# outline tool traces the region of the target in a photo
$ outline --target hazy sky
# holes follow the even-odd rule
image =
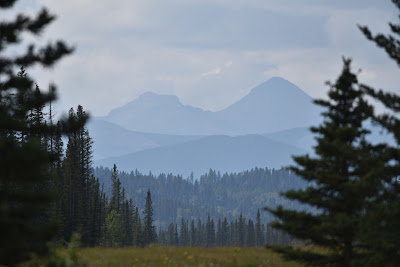
[[[280,76],[296,84],[313,97],[325,96],[327,88],[323,83],[327,80],[334,80],[338,75],[342,66],[341,56],[352,56],[355,69],[361,68],[360,81],[391,90],[399,90],[400,73],[398,67],[388,59],[385,53],[363,37],[356,24],[369,25],[373,32],[386,32],[388,21],[398,22],[398,13],[390,0],[350,0],[332,1],[310,0],[124,0],[70,0],[66,1],[44,0],[21,0],[15,9],[30,13],[45,5],[59,17],[47,30],[40,40],[46,41],[61,38],[76,46],[76,52],[58,64],[51,71],[30,70],[43,89],[50,80],[56,82],[60,91],[59,112],[80,104],[94,115],[105,115],[113,108],[120,106],[148,91],[164,94],[176,94],[184,104],[212,110],[219,110],[233,103],[248,93],[256,85],[274,76]]]

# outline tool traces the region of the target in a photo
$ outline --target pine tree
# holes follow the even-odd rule
[[[265,240],[266,234],[266,228],[264,224],[262,224],[261,227],[261,238],[260,238],[262,242],[260,243],[264,246],[266,243],[266,238]]]
[[[179,244],[181,246],[187,246],[188,241],[187,230],[187,224],[186,224],[184,219],[182,216],[180,226]]]
[[[211,219],[209,234],[210,232],[210,246],[213,247],[215,246],[215,224],[213,219]]]
[[[216,240],[216,246],[222,246],[222,224],[220,218],[219,218],[217,223]]]
[[[373,109],[363,98],[364,94],[359,87],[356,75],[350,71],[350,60],[344,60],[343,71],[335,83],[330,86],[329,100],[318,100],[314,102],[328,109],[323,113],[324,121],[320,126],[311,128],[312,132],[318,134],[315,150],[316,155],[314,159],[307,155],[293,158],[299,167],[294,166],[290,169],[313,185],[303,190],[291,190],[284,193],[287,198],[311,205],[316,208],[315,212],[287,210],[280,206],[276,209],[269,209],[279,220],[272,224],[275,228],[284,230],[295,237],[305,240],[309,240],[314,244],[331,249],[331,253],[321,254],[317,252],[312,252],[289,248],[277,249],[289,258],[305,261],[311,265],[325,265],[350,266],[357,258],[362,257],[362,244],[358,242],[357,236],[361,223],[361,217],[365,210],[368,200],[377,195],[377,178],[372,169],[380,167],[373,152],[376,148],[369,144],[365,138],[368,132],[362,125],[372,114]]]
[[[123,231],[123,223],[121,217],[120,213],[119,215],[115,210],[112,210],[107,216],[105,223],[103,227],[103,242],[104,246],[109,247],[118,247],[122,246],[124,232]]]
[[[102,228],[105,223],[106,217],[107,211],[106,213],[107,207],[107,203],[108,201],[104,191],[104,183],[101,188],[100,195],[100,203],[98,215],[98,223],[96,231],[96,245],[101,243],[102,235]]]
[[[62,139],[62,132],[61,125],[60,121],[58,121],[55,128],[54,145],[54,152],[55,158],[54,165],[56,173],[56,177],[57,176],[59,180],[61,180],[62,174],[62,159],[64,154],[64,150],[63,146],[64,146]]]
[[[256,218],[255,232],[255,236],[256,240],[255,243],[256,246],[262,246],[264,245],[263,234],[264,234],[262,230],[261,223],[261,221],[260,212],[258,208]]]
[[[164,246],[168,245],[167,242],[167,240],[166,231],[160,228],[158,234],[158,244]]]
[[[205,246],[208,247],[212,247],[214,246],[213,241],[213,236],[215,236],[214,224],[209,214],[208,214],[206,223],[205,228],[205,238],[206,242]]]
[[[193,247],[194,246],[196,246],[196,230],[195,226],[194,219],[192,219],[189,232],[189,245]]]
[[[112,176],[111,174],[112,189],[110,201],[108,208],[110,213],[113,209],[114,210],[118,213],[120,213],[121,208],[120,208],[122,201],[121,203],[122,196],[121,187],[121,183],[118,177],[118,173],[116,165],[114,163],[113,169]]]
[[[196,246],[204,246],[205,242],[204,233],[204,228],[200,218],[197,220],[196,235]]]
[[[370,96],[382,104],[386,107],[386,112],[382,113],[376,113],[372,116],[372,120],[383,128],[393,139],[396,145],[382,144],[386,147],[381,151],[379,159],[383,164],[382,168],[374,170],[379,173],[380,182],[379,189],[379,195],[371,201],[363,217],[363,225],[361,229],[360,239],[366,243],[366,249],[369,252],[367,256],[359,260],[359,264],[365,266],[376,266],[380,265],[389,266],[397,266],[400,261],[400,254],[398,249],[400,246],[400,183],[399,183],[400,171],[400,95],[392,93],[388,93],[382,90],[378,90],[366,85],[362,85],[362,89]],[[388,56],[396,62],[400,68],[400,23],[397,24],[389,23],[391,34],[387,35],[383,34],[379,34],[373,35],[367,26],[358,26],[367,39],[373,42],[379,47],[385,50]],[[392,1],[400,11],[400,0],[392,0]]]
[[[177,228],[178,230],[176,223],[175,225],[174,231],[173,234],[174,232],[173,237],[173,244],[174,246],[178,246],[179,244],[179,239],[178,232]]]
[[[45,137],[50,133],[50,129],[48,129],[45,124],[44,114],[43,110],[46,104],[40,99],[42,94],[37,84],[35,84],[35,89],[32,96],[33,106],[29,113],[27,117],[28,124],[30,129],[29,134],[27,138],[37,138],[43,147],[45,144]],[[44,132],[42,128],[47,128]],[[23,68],[21,68],[21,72],[23,72]],[[44,146],[43,149],[47,149]]]
[[[255,232],[253,220],[249,219],[246,228],[246,239],[245,243],[247,247],[251,247],[255,246]]]
[[[231,244],[236,246],[240,246],[239,239],[238,222],[237,218],[234,222],[231,222],[231,228],[230,226],[231,231],[230,234]]]
[[[86,128],[81,125],[81,121],[86,120],[87,114],[79,104],[76,112],[71,108],[68,114],[68,122],[75,128],[71,128],[68,134],[68,142],[65,157],[63,163],[63,189],[62,208],[64,216],[64,240],[70,240],[74,231],[81,231],[82,237],[82,244],[89,244],[90,226],[84,217],[94,208],[89,206],[92,202],[90,202],[91,182],[94,182],[91,165],[92,151],[92,141]]]
[[[175,223],[171,222],[168,227],[167,230],[167,245],[172,246],[178,245],[176,243],[175,245],[174,232],[174,224]]]
[[[147,245],[152,243],[156,241],[156,235],[155,228],[153,225],[153,213],[151,196],[150,189],[149,191],[148,189],[147,194],[145,201],[145,206],[143,211],[144,217],[144,226],[143,231],[144,245]]]
[[[237,230],[237,238],[238,246],[243,247],[245,243],[245,237],[246,223],[245,219],[242,214],[243,213],[240,213],[238,221]]]
[[[35,92],[32,79],[28,76],[18,77],[14,70],[22,66],[27,68],[36,64],[46,67],[52,66],[60,59],[73,51],[62,40],[38,49],[35,45],[31,45],[24,54],[13,56],[4,55],[4,52],[11,51],[9,47],[21,43],[21,37],[28,33],[38,36],[56,18],[43,8],[34,18],[21,14],[13,20],[0,22],[0,75],[1,79],[0,84],[0,219],[0,264],[13,265],[28,258],[31,253],[46,253],[46,244],[56,233],[54,226],[36,219],[44,215],[43,207],[54,201],[55,197],[44,189],[38,189],[36,185],[47,184],[49,175],[48,169],[52,162],[52,158],[47,150],[43,148],[41,140],[36,136],[43,136],[49,133],[48,127],[32,128],[28,118],[29,114],[38,106],[43,106],[56,99],[56,91],[54,85],[49,93]],[[5,0],[0,2],[0,9],[11,8],[17,0]],[[21,135],[30,136],[29,140],[18,140]]]
[[[59,193],[56,200],[48,209],[49,220],[55,222],[58,226],[58,231],[57,235],[55,239],[58,241],[62,239],[62,235],[64,226],[64,217],[62,211],[62,200],[63,184],[62,171],[63,149],[61,125],[60,121],[55,128],[51,130],[50,136],[53,135],[52,147],[49,146],[48,149],[51,155],[52,155],[53,161],[49,168],[49,183],[48,187],[51,192],[55,192]]]
[[[125,245],[130,246],[134,245],[133,244],[133,238],[134,218],[134,207],[132,199],[128,200],[130,201],[126,200],[125,210],[126,208],[126,213],[125,232]]]
[[[144,240],[143,229],[140,216],[139,215],[138,209],[136,208],[134,217],[134,221],[133,238],[133,242],[134,246],[140,247],[144,246]]]
[[[229,239],[229,227],[228,222],[226,216],[222,222],[221,227],[221,246],[225,246],[229,244],[230,244]]]

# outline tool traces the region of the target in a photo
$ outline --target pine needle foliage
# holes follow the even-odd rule
[[[29,45],[24,53],[9,57],[5,52],[7,48],[15,46],[21,43],[23,35],[27,33],[37,36],[41,34],[44,30],[56,17],[43,8],[35,17],[20,14],[10,21],[0,21],[0,264],[12,266],[28,258],[31,253],[46,253],[46,242],[52,238],[56,231],[54,224],[45,220],[43,208],[56,198],[45,189],[49,176],[48,169],[55,157],[43,145],[43,138],[50,133],[50,129],[42,121],[40,110],[47,104],[56,99],[56,89],[54,85],[50,85],[49,93],[43,93],[24,70],[37,64],[46,67],[51,67],[60,59],[74,50],[62,41],[51,43],[39,48],[34,44]],[[6,0],[0,2],[0,9],[12,8],[16,1]]]
[[[367,85],[362,85],[362,88],[366,94],[382,104],[386,108],[385,112],[375,112],[372,118],[373,122],[378,125],[394,140],[394,144],[386,144],[385,150],[381,153],[380,160],[384,162],[384,167],[378,170],[381,182],[379,194],[375,201],[370,203],[367,211],[364,215],[363,226],[360,237],[360,239],[368,246],[369,256],[360,261],[360,265],[367,266],[375,266],[384,264],[386,266],[399,266],[400,260],[400,179],[400,95],[386,92],[382,89],[378,90]],[[367,26],[358,26],[367,39],[375,43],[378,47],[383,49],[390,58],[400,67],[400,23],[389,23],[391,34],[373,34]],[[400,18],[400,0],[391,0],[399,11],[399,20]]]
[[[344,64],[342,72],[334,84],[329,84],[328,100],[318,100],[314,102],[327,110],[322,113],[324,120],[320,126],[310,128],[316,135],[317,144],[314,148],[316,156],[312,157],[308,155],[293,157],[298,166],[293,166],[289,169],[311,184],[305,189],[288,191],[282,194],[289,199],[295,200],[314,208],[307,211],[286,210],[281,205],[276,209],[265,208],[276,216],[278,220],[272,223],[273,227],[286,231],[294,237],[328,249],[329,253],[317,253],[289,247],[280,247],[274,249],[284,254],[287,258],[303,261],[310,265],[319,266],[350,266],[354,260],[363,257],[363,244],[357,241],[358,233],[362,223],[362,216],[368,203],[377,195],[379,180],[374,170],[383,167],[377,157],[384,146],[373,146],[365,140],[369,132],[363,125],[373,113],[373,108],[364,98],[364,93],[361,89],[356,76],[351,70],[349,59],[344,59]]]

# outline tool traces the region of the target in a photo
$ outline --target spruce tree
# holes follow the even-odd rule
[[[155,228],[153,225],[153,212],[151,196],[150,189],[149,191],[148,189],[147,194],[145,201],[145,206],[143,212],[144,216],[143,235],[144,241],[144,245],[147,245],[152,243],[156,241],[156,235]]]
[[[133,242],[134,246],[142,247],[144,244],[144,240],[143,229],[141,219],[138,212],[138,209],[136,208],[134,217],[135,219],[134,227],[133,232]]]
[[[105,223],[103,227],[103,242],[104,246],[109,247],[121,247],[123,242],[124,237],[123,224],[122,220],[121,215],[114,210],[113,210],[107,215]]]
[[[179,244],[179,240],[177,224],[175,224],[174,232],[173,237],[173,244],[174,246],[178,246]]]
[[[126,215],[125,230],[125,238],[126,242],[125,245],[130,246],[134,245],[133,244],[133,238],[134,218],[134,207],[132,199],[128,200],[130,201],[126,200],[125,210],[126,208],[127,217]]]
[[[255,245],[258,246],[262,246],[264,245],[264,241],[263,234],[264,234],[262,230],[261,223],[261,221],[260,212],[258,208],[256,217],[255,232]]]
[[[237,230],[237,238],[238,246],[243,247],[245,243],[245,239],[246,223],[246,219],[243,217],[242,213],[240,213],[238,221]]]
[[[196,246],[204,246],[205,242],[204,233],[204,228],[200,218],[197,220],[196,235],[196,239],[195,237],[196,242]]]
[[[225,217],[221,225],[221,246],[225,246],[229,244],[229,227],[228,222],[226,217]]]
[[[167,230],[167,245],[171,246],[175,246],[176,244],[174,242],[174,224],[175,223],[171,222],[168,227]]]
[[[215,246],[215,224],[213,219],[211,219],[209,231],[210,235],[210,246],[213,247]]]
[[[63,161],[63,187],[62,208],[64,216],[64,227],[63,232],[64,240],[69,240],[75,231],[81,231],[82,237],[82,241],[85,245],[89,243],[89,239],[90,226],[85,216],[90,216],[89,211],[94,207],[90,207],[90,197],[91,187],[94,182],[91,165],[92,151],[92,141],[86,128],[80,123],[88,116],[79,104],[76,113],[72,107],[68,114],[68,123],[74,127],[69,129],[68,138],[68,142],[65,157]]]
[[[253,221],[250,219],[249,218],[246,228],[246,238],[245,243],[247,247],[251,247],[255,246],[255,241],[256,241],[254,225]]]
[[[382,128],[394,141],[395,145],[383,144],[385,148],[380,154],[379,160],[383,162],[384,167],[375,170],[379,175],[380,182],[379,189],[379,195],[371,201],[363,217],[363,225],[360,238],[366,245],[368,256],[359,261],[359,265],[370,266],[384,265],[387,266],[397,266],[400,261],[400,253],[398,248],[400,247],[400,185],[399,181],[400,173],[400,95],[393,93],[389,93],[382,90],[378,90],[366,85],[362,85],[363,90],[370,96],[382,104],[387,109],[382,113],[376,113],[372,116],[372,120]],[[372,34],[370,30],[367,26],[358,26],[368,40],[372,41],[379,47],[385,50],[388,56],[396,62],[400,68],[400,24],[389,23],[391,34]],[[400,12],[400,0],[392,0],[392,1]]]
[[[187,223],[186,225],[184,218],[182,216],[180,225],[179,240],[179,245],[182,246],[187,246],[188,241],[187,230],[186,232],[187,227]]]
[[[118,173],[116,165],[114,163],[113,170],[111,177],[112,186],[110,202],[108,208],[110,213],[113,209],[114,210],[118,213],[120,213],[122,201],[121,202],[122,196],[121,187],[121,183],[118,177]]]
[[[219,218],[217,223],[216,240],[215,242],[216,246],[222,246],[222,224],[220,218]]]
[[[306,251],[289,247],[276,249],[289,258],[304,261],[311,265],[322,266],[349,266],[363,254],[362,245],[357,238],[361,225],[367,202],[377,194],[377,178],[373,170],[382,166],[375,158],[375,150],[380,149],[371,145],[365,139],[369,131],[363,128],[363,124],[371,115],[373,111],[372,107],[365,101],[363,92],[360,88],[355,74],[350,71],[350,60],[344,60],[344,66],[341,74],[334,84],[330,84],[329,100],[317,100],[314,102],[328,109],[323,113],[324,121],[319,127],[312,127],[311,131],[317,134],[315,150],[315,158],[308,155],[293,157],[298,166],[292,166],[290,169],[309,182],[310,186],[303,190],[290,190],[282,194],[287,198],[299,201],[313,207],[314,211],[304,211],[288,210],[280,206],[276,209],[266,208],[280,220],[272,223],[273,227],[286,231],[291,235],[319,246],[329,248],[329,253],[322,253]]]
[[[189,232],[189,245],[193,247],[194,246],[196,245],[196,231],[194,219],[192,219]]]
[[[12,20],[0,22],[0,141],[0,265],[13,265],[28,258],[31,253],[46,253],[46,244],[56,233],[54,225],[38,220],[44,213],[43,208],[56,199],[44,188],[37,188],[37,185],[46,184],[49,176],[48,169],[52,162],[52,156],[43,146],[39,137],[47,134],[51,131],[45,126],[38,128],[31,127],[28,117],[34,111],[35,107],[43,106],[56,99],[56,93],[55,86],[51,86],[50,93],[36,92],[33,80],[27,75],[20,77],[15,73],[16,69],[21,67],[28,68],[35,65],[40,65],[44,67],[51,67],[64,56],[70,53],[74,50],[61,41],[38,48],[33,43],[28,47],[27,51],[19,55],[6,55],[5,52],[12,51],[12,47],[22,42],[21,37],[28,33],[38,37],[55,18],[46,9],[42,9],[35,17],[19,14]],[[17,0],[2,0],[0,4],[0,10],[11,8]],[[29,140],[20,141],[17,136],[30,136]]]

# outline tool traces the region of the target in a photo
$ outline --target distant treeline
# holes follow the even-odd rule
[[[292,238],[285,232],[274,229],[268,225],[266,226],[261,221],[260,211],[258,209],[255,223],[251,218],[247,220],[241,213],[235,221],[228,222],[227,218],[219,219],[216,223],[209,215],[204,223],[199,218],[196,222],[193,218],[190,222],[182,218],[179,225],[175,224],[171,222],[166,229],[160,229],[158,235],[158,244],[170,246],[199,246],[204,247],[227,246],[252,247],[260,247],[266,244],[271,245],[287,245],[292,242]]]
[[[136,170],[129,173],[119,171],[118,175],[127,197],[132,200],[138,207],[143,207],[147,190],[151,191],[153,199],[153,204],[155,225],[164,229],[172,222],[179,222],[182,217],[190,220],[205,219],[209,214],[211,218],[226,218],[230,222],[238,218],[240,214],[254,221],[257,210],[266,206],[273,207],[280,205],[289,208],[297,209],[304,208],[297,202],[293,202],[281,197],[279,193],[286,190],[304,188],[308,186],[306,182],[288,171],[283,169],[279,170],[264,168],[254,168],[254,169],[238,173],[224,174],[211,170],[197,179],[192,176],[184,179],[181,175],[163,174],[156,176],[151,173],[143,174]],[[102,167],[95,167],[94,174],[104,186],[105,195],[111,195],[111,183],[110,178],[112,170]],[[274,219],[268,212],[261,212],[261,221],[265,223]]]

